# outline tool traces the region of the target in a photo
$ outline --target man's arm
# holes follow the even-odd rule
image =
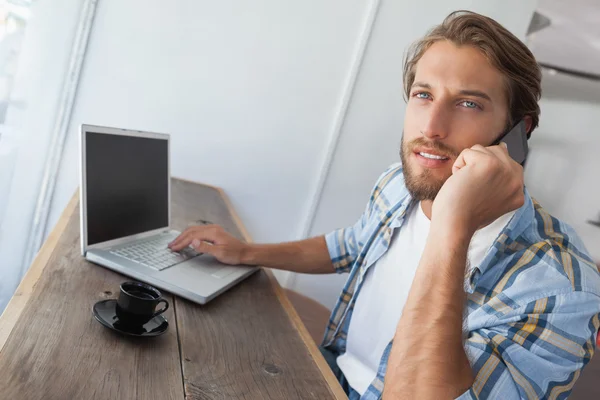
[[[190,227],[168,245],[172,251],[180,251],[189,246],[202,253],[211,254],[221,262],[232,265],[254,265],[300,273],[317,274],[340,273],[348,271],[359,253],[361,246],[359,238],[367,219],[367,210],[354,225],[334,231],[324,236],[315,237],[299,241],[275,244],[252,244],[246,243],[232,236],[221,227],[216,225]]]
[[[254,265],[296,272],[318,274],[331,273],[335,271],[326,243],[325,238],[321,236],[294,242],[275,244],[252,244],[246,243],[232,236],[221,227],[216,225],[198,226],[190,227],[171,243],[168,247],[173,251],[179,251],[189,246],[193,247],[197,252],[211,254],[221,262],[232,265]]]
[[[340,273],[348,272],[359,255],[362,248],[361,237],[368,220],[373,203],[378,201],[384,186],[391,180],[402,174],[400,164],[393,164],[378,179],[370,195],[369,201],[364,212],[354,225],[334,231],[326,235],[294,242],[275,244],[247,244],[228,234],[223,228],[216,225],[190,227],[168,245],[171,250],[178,251],[190,246],[199,252],[211,254],[223,263],[234,265],[242,264],[257,265],[296,272],[313,274]]]
[[[355,224],[346,228],[334,231],[326,235],[294,242],[275,244],[246,244],[226,232],[223,228],[216,225],[190,227],[168,245],[171,250],[178,251],[190,246],[199,252],[211,254],[223,263],[234,265],[242,264],[256,265],[302,273],[320,274],[349,272],[362,248],[361,237],[368,220],[373,202],[377,201],[383,190],[383,186],[393,178],[402,174],[400,164],[393,164],[378,179],[371,193],[369,201],[364,212]]]
[[[594,354],[594,345],[600,324],[600,299],[597,293],[600,286],[600,277],[591,265],[582,264],[576,268],[589,290],[574,291],[557,260],[546,255],[544,262],[536,258],[523,265],[520,280],[534,284],[542,277],[549,280],[537,285],[546,289],[537,297],[528,297],[524,303],[514,303],[509,307],[494,309],[490,303],[490,322],[471,332],[464,346],[473,367],[468,366],[459,333],[457,309],[447,302],[445,308],[453,311],[447,315],[427,306],[429,301],[443,303],[435,292],[441,291],[452,297],[450,291],[443,288],[443,283],[452,284],[452,280],[445,281],[441,269],[428,278],[442,285],[437,287],[424,299],[428,281],[425,273],[417,272],[409,298],[411,305],[407,303],[392,346],[385,381],[384,400],[397,399],[463,399],[467,400],[500,398],[506,400],[548,398],[566,398],[584,367]],[[427,269],[427,259],[436,253],[434,237],[438,234],[430,236],[419,268]],[[438,265],[451,265],[451,254],[440,252]],[[421,300],[423,305],[416,320],[415,300]],[[509,259],[505,262],[513,265],[518,261]],[[562,254],[567,260],[572,255]],[[520,252],[513,257],[522,258]],[[532,253],[538,245],[532,245]]]
[[[438,226],[432,221],[429,236],[395,335],[386,373],[384,399],[452,399],[461,395],[472,385],[474,377],[463,347],[462,327],[465,298],[463,283],[468,247],[472,234],[469,230],[452,227]]]
[[[277,244],[250,244],[242,256],[241,261],[242,264],[264,266],[270,268],[310,274],[321,274],[334,273],[335,270],[327,248],[326,242],[324,236],[320,236],[300,241]]]
[[[252,244],[246,243],[234,237],[218,225],[200,226],[189,227],[168,246],[173,251],[180,251],[190,246],[200,253],[210,254],[223,263],[233,265],[246,264],[302,273],[317,274],[340,273],[348,270],[360,251],[359,237],[367,218],[366,213],[352,226],[332,232],[325,236],[320,236],[298,241],[275,244]]]
[[[432,204],[430,232],[396,332],[387,367],[383,397],[387,400],[404,398],[435,399],[454,398],[465,392],[474,382],[473,372],[464,351],[462,334],[463,310],[465,305],[464,280],[468,247],[474,232],[479,228],[487,225],[500,216],[523,205],[523,168],[510,158],[505,145],[487,147],[477,145],[463,151],[454,163],[452,175],[443,185]]]

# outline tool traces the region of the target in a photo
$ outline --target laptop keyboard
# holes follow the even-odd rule
[[[110,253],[123,257],[137,263],[160,271],[190,259],[198,256],[202,254],[194,251],[190,248],[185,249],[178,253],[172,251],[167,247],[168,243],[174,239],[174,236],[169,234],[147,238],[149,239],[139,241],[117,248],[111,250]]]

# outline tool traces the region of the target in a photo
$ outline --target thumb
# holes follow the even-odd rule
[[[191,245],[197,252],[204,253],[213,254],[213,245],[207,242],[199,240],[200,239],[194,239],[191,244]]]
[[[464,152],[465,151],[461,152],[455,161],[452,167],[452,172],[453,174],[465,166],[466,166],[466,162]]]

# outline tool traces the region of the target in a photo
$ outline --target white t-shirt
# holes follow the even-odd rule
[[[346,352],[337,358],[337,363],[351,387],[362,395],[375,378],[383,352],[393,337],[403,309],[429,233],[430,222],[423,212],[419,202],[411,207],[406,216],[403,225],[393,233],[389,249],[369,270],[355,304],[347,336]],[[468,258],[470,266],[477,266],[483,259],[487,251],[514,213],[512,212],[501,217],[486,227],[477,231],[471,241],[468,254]]]

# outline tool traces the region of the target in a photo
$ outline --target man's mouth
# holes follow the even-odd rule
[[[445,153],[438,151],[421,147],[413,150],[413,154],[419,164],[423,167],[429,169],[446,168],[451,158]]]
[[[421,152],[416,153],[423,157],[428,159],[439,160],[447,160],[450,158],[448,157],[447,157],[435,154],[425,152],[421,151]]]

